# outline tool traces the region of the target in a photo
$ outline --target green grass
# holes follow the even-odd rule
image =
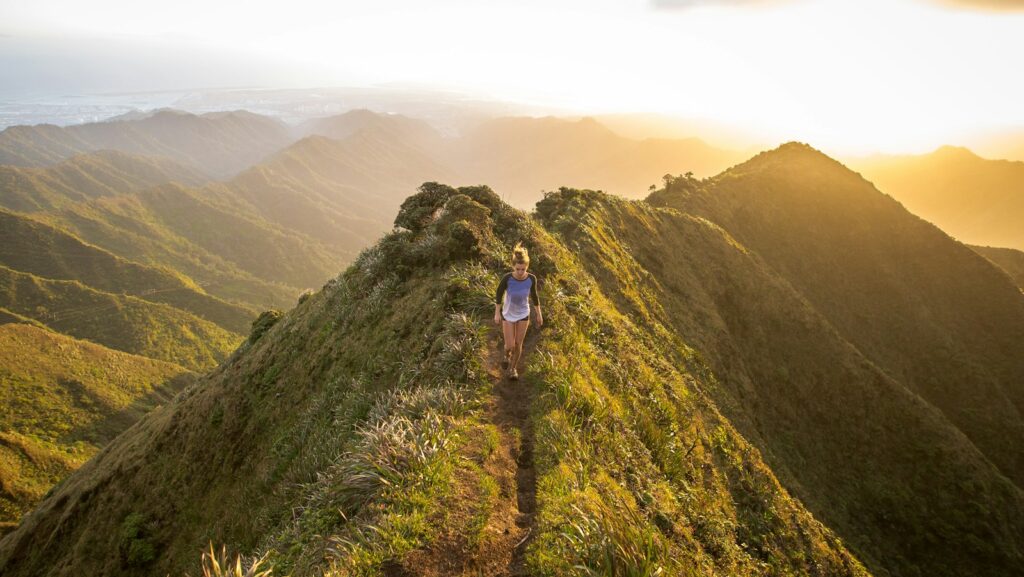
[[[0,495],[0,521],[14,522],[38,503],[53,486],[79,467],[99,450],[158,404],[164,403],[189,382],[189,373],[179,366],[115,351],[27,324],[0,324],[0,475],[3,479]]]
[[[163,304],[152,303],[135,297],[98,291],[74,281],[55,281],[16,271],[0,265],[0,306],[20,315],[31,318],[56,331],[81,339],[89,340],[114,349],[182,365],[191,369],[208,369],[227,356],[242,340],[241,336],[179,309]]]

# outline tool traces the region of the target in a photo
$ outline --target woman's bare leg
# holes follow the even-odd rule
[[[523,352],[523,345],[528,327],[529,327],[529,318],[515,322],[514,337],[515,335],[514,346],[514,350],[512,360],[511,367],[517,367]]]
[[[514,352],[516,340],[515,333],[515,325],[517,324],[503,319],[502,324],[504,339],[504,358],[510,362],[508,369],[512,367],[510,356]]]

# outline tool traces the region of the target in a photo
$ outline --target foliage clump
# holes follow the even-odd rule
[[[139,567],[147,565],[156,558],[157,551],[147,532],[145,515],[137,512],[133,512],[126,516],[123,521],[121,527],[119,546],[123,561],[128,567]]]
[[[280,310],[272,309],[263,312],[253,321],[252,326],[248,341],[251,344],[256,342],[282,318],[283,314]]]

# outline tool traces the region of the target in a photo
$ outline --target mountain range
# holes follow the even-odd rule
[[[1021,224],[1024,213],[1024,161],[986,159],[963,147],[943,146],[928,154],[915,156],[886,156],[849,160],[849,165],[905,205],[908,210],[935,224],[952,236],[965,243],[1011,248],[1024,251],[1024,228]]]
[[[807,145],[793,142],[752,157],[692,139],[628,138],[592,119],[496,118],[452,136],[414,118],[359,110],[293,127],[247,112],[196,115],[164,110],[79,127],[12,127],[0,133],[0,374],[0,514],[9,537],[0,542],[3,574],[146,574],[194,572],[198,550],[212,540],[296,574],[565,574],[584,569],[600,574],[777,573],[844,575],[1014,575],[1022,564],[1024,400],[1024,259],[1014,238],[1019,162],[990,161],[951,146],[925,156],[849,160],[864,177]],[[541,278],[549,329],[531,337],[525,387],[516,389],[497,371],[488,295],[514,242],[528,242]]]
[[[582,574],[1021,575],[1024,562],[1024,498],[1021,463],[1024,294],[1004,269],[915,215],[854,172],[804,143],[786,143],[709,178],[671,177],[642,201],[568,186],[548,192],[530,214],[514,208],[486,186],[453,187],[428,181],[400,204],[392,231],[363,251],[347,269],[282,316],[265,316],[239,350],[168,403],[152,411],[64,481],[0,543],[0,566],[5,575],[142,575],[193,572],[210,540],[290,575]],[[516,241],[528,245],[540,286],[546,326],[531,329],[523,379],[515,384],[501,376],[492,295]]]

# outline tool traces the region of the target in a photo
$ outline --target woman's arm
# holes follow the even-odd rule
[[[539,327],[543,325],[543,317],[539,301],[538,281],[535,275],[531,274],[532,280],[530,292],[530,298],[536,310],[536,325]]]
[[[495,297],[495,305],[494,324],[500,324],[501,318],[501,309],[503,302],[503,297],[507,289],[510,273],[503,276],[496,290]]]

